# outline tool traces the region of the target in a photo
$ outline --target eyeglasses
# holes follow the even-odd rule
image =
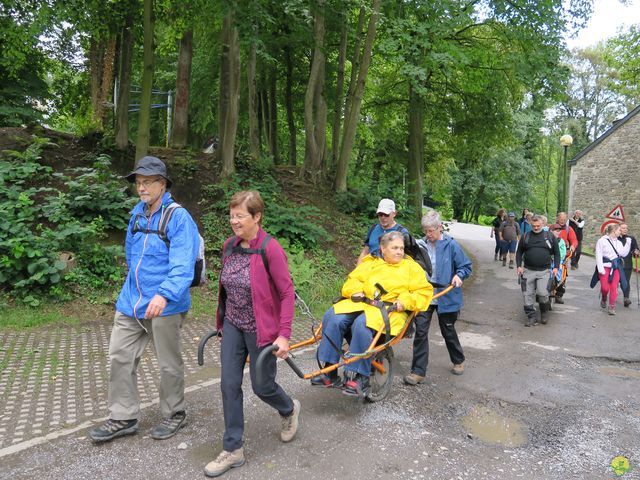
[[[242,220],[251,216],[250,214],[236,214],[232,215],[229,215],[229,219],[230,221],[237,220]]]
[[[161,180],[157,178],[152,180],[136,181],[135,184],[136,188],[139,188],[144,187],[145,189],[150,187],[153,183],[160,181]]]
[[[377,214],[378,217],[385,217],[385,218],[390,216],[390,214],[379,212]]]

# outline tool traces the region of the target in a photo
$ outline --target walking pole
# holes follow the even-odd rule
[[[640,310],[640,286],[638,282],[638,274],[639,264],[637,256],[636,258],[636,266],[634,270],[635,270],[636,282],[636,286],[638,302],[638,307]]]

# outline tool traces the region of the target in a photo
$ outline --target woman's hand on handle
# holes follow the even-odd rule
[[[274,351],[274,353],[278,358],[285,359],[288,357],[289,347],[289,341],[286,337],[279,336],[272,344],[278,346],[278,350]]]

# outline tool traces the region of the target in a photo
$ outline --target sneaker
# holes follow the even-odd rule
[[[414,386],[420,384],[424,382],[426,377],[425,376],[421,376],[415,373],[411,372],[411,373],[404,376],[403,379],[404,383],[408,385],[412,385]]]
[[[204,468],[204,472],[207,477],[216,477],[221,475],[230,469],[233,468],[242,466],[245,462],[244,452],[242,448],[239,448],[231,452],[224,450],[218,455],[216,459],[208,463]]]
[[[344,385],[343,394],[350,396],[357,396],[361,398],[365,397],[369,394],[370,390],[370,386],[369,377],[360,374],[356,374],[355,378],[347,380]]]
[[[464,372],[464,362],[459,364],[454,364],[453,368],[452,368],[451,372],[456,375],[462,375]]]
[[[558,304],[563,304],[565,303],[562,297],[556,296],[555,299],[555,303]]]
[[[136,433],[138,429],[138,419],[124,420],[115,420],[109,419],[101,426],[91,430],[89,433],[90,438],[95,442],[102,442],[109,441],[117,437],[124,436]]]
[[[164,418],[161,423],[154,428],[150,434],[151,438],[158,440],[168,439],[169,438],[176,434],[179,429],[185,426],[186,416],[186,411],[179,411],[169,418]]]
[[[514,263],[511,259],[509,262],[509,268],[512,269],[514,268]]]
[[[280,435],[283,442],[290,442],[295,436],[298,428],[299,422],[299,416],[301,408],[301,404],[297,399],[293,399],[294,408],[291,414],[286,417],[282,417],[282,426]]]
[[[607,305],[606,300],[603,300],[600,302],[600,306],[602,309],[606,309],[607,307]]]
[[[624,307],[629,307],[631,305],[632,301],[631,302],[630,298],[624,298]]]
[[[310,381],[312,386],[319,386],[329,388],[337,388],[341,386],[342,382],[341,378],[339,377],[338,372],[334,370],[328,374],[322,373],[316,376],[312,377]]]
[[[607,310],[608,315],[612,315],[610,316],[616,315],[616,309],[614,305],[609,305],[608,309]]]
[[[498,259],[498,254],[494,254],[494,261],[497,261]]]

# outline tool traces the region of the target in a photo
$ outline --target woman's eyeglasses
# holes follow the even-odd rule
[[[232,215],[229,215],[229,219],[230,221],[237,220],[242,220],[251,216],[250,214],[236,214]]]

